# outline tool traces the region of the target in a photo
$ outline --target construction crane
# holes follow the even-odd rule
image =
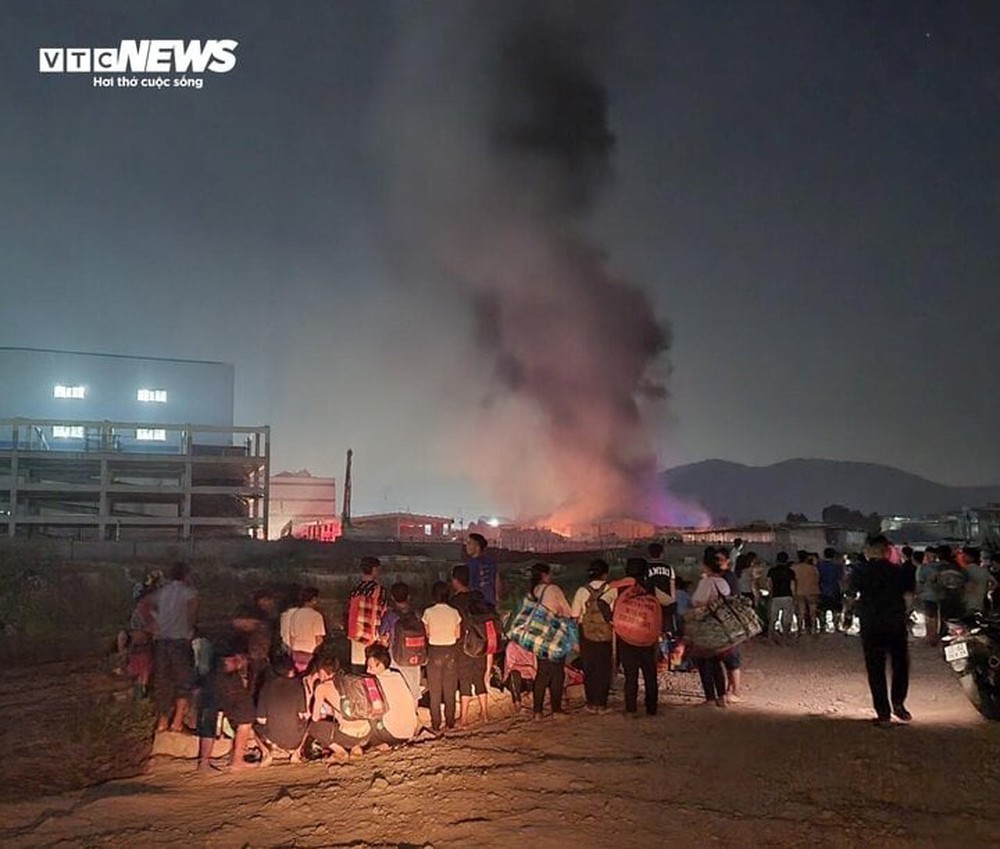
[[[348,449],[346,457],[346,468],[343,489],[343,502],[341,519],[342,531],[346,533],[351,528],[351,498],[352,476],[352,463],[353,451]]]

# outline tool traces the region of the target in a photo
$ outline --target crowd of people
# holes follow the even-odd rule
[[[706,548],[698,581],[685,582],[663,558],[663,545],[650,543],[646,556],[627,559],[624,577],[613,581],[606,561],[591,561],[586,582],[568,599],[545,562],[533,564],[526,600],[553,621],[572,624],[573,653],[554,653],[513,637],[506,640],[498,609],[502,588],[499,571],[482,536],[470,533],[466,545],[467,560],[431,588],[431,603],[421,612],[413,606],[406,583],[381,584],[377,557],[361,558],[359,578],[350,591],[341,639],[329,632],[316,588],[305,587],[285,606],[272,590],[262,589],[233,616],[228,638],[215,646],[197,634],[198,596],[184,563],[175,564],[166,578],[155,572],[136,592],[135,610],[120,643],[139,697],[152,688],[158,731],[185,732],[192,724],[199,738],[199,768],[211,769],[214,743],[224,731],[234,740],[227,768],[239,769],[270,761],[279,754],[295,761],[308,757],[352,758],[371,748],[404,744],[423,730],[437,734],[490,717],[490,690],[507,690],[516,709],[529,701],[532,719],[563,717],[566,680],[582,681],[588,713],[607,713],[614,672],[623,671],[624,715],[638,718],[641,678],[646,716],[658,713],[658,665],[698,670],[706,705],[726,706],[741,700],[742,646],[682,657],[688,612],[719,604],[721,598],[743,596],[758,609],[767,636],[783,644],[809,633],[845,631],[857,615],[877,720],[888,724],[891,714],[907,722],[908,633],[915,609],[925,616],[928,641],[936,641],[947,619],[991,604],[996,584],[980,551],[966,546],[954,555],[947,546],[918,551],[903,547],[898,558],[883,536],[871,540],[865,554],[844,558],[828,547],[821,556],[801,550],[793,564],[783,551],[770,566],[736,539],[733,548]],[[417,707],[426,702],[430,728],[422,730]],[[885,658],[893,662],[892,692],[887,693]]]
[[[848,633],[857,619],[877,726],[889,727],[893,716],[906,723],[913,719],[905,704],[909,683],[909,640],[919,619],[923,620],[926,643],[935,646],[947,631],[947,621],[997,608],[1000,598],[996,598],[998,565],[995,555],[970,544],[956,550],[945,544],[914,550],[911,546],[894,547],[883,534],[870,537],[863,552],[841,556],[832,548],[826,548],[821,559],[816,552],[798,551],[795,564],[784,551],[778,553],[770,567],[752,552],[739,553],[732,576],[729,571],[729,550],[706,549],[705,575],[694,595],[702,603],[713,594],[726,595],[737,592],[752,600],[765,624],[764,633],[784,646],[806,634]],[[725,653],[704,676],[706,700],[726,686],[726,698],[731,699],[739,684],[725,678]],[[886,682],[886,659],[891,663],[891,689]],[[741,540],[735,540],[736,549],[742,549]]]
[[[504,627],[497,610],[502,588],[499,572],[482,535],[469,534],[465,562],[453,567],[449,582],[438,581],[431,589],[431,603],[420,612],[411,603],[409,586],[399,581],[386,588],[379,580],[380,560],[371,556],[360,559],[360,575],[350,592],[342,629],[328,627],[316,587],[301,588],[292,602],[283,605],[277,593],[261,588],[232,618],[227,638],[213,644],[198,633],[198,596],[185,563],[176,563],[166,576],[154,572],[136,591],[133,615],[119,642],[139,697],[151,693],[156,711],[158,732],[196,733],[199,738],[199,768],[216,769],[211,752],[222,733],[233,738],[227,769],[244,769],[283,755],[294,761],[317,755],[337,759],[356,757],[368,748],[399,745],[423,731],[435,734],[490,718],[490,691],[507,691],[516,708],[529,707],[533,719],[564,717],[566,683],[584,683],[587,712],[606,713],[616,664],[624,671],[625,713],[638,716],[639,679],[644,679],[646,715],[658,712],[657,663],[662,623],[672,623],[676,616],[676,579],[662,557],[662,545],[651,545],[652,560],[630,558],[624,578],[612,582],[607,562],[595,559],[588,569],[588,581],[569,599],[555,582],[549,564],[533,564],[527,597],[553,617],[573,623],[579,637],[572,657],[556,657],[503,638]],[[630,641],[614,633],[615,611],[626,611],[629,599],[650,602],[656,610],[655,632],[629,630]],[[430,727],[422,730],[416,708],[425,703]]]
[[[765,633],[778,644],[789,644],[807,634],[850,632],[855,626],[857,593],[852,578],[870,559],[866,551],[843,554],[828,546],[821,555],[800,549],[793,563],[787,552],[778,552],[774,564],[767,564],[752,551],[740,552],[735,561],[733,590],[753,600],[765,625]],[[899,548],[890,545],[887,555],[892,563],[900,567],[912,587],[906,591],[907,628],[912,633],[917,622],[923,620],[926,640],[934,646],[945,632],[947,620],[991,607],[997,582],[994,575],[1000,568],[993,554],[973,545],[954,549],[949,545],[931,546],[918,550],[906,545]],[[742,550],[742,541],[736,540],[734,545]],[[718,548],[728,559],[729,551]]]

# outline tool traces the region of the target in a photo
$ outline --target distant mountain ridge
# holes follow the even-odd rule
[[[716,522],[724,518],[736,524],[755,520],[782,521],[789,512],[804,513],[810,520],[819,521],[824,507],[836,503],[868,513],[916,516],[1000,502],[1000,486],[954,487],[934,482],[894,467],[870,463],[813,459],[793,459],[767,466],[757,467],[714,459],[668,469],[662,475],[670,493],[699,502]]]

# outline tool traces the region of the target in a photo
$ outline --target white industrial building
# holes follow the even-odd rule
[[[0,533],[23,536],[39,534],[104,539],[153,537],[186,539],[196,535],[250,535],[266,539],[270,429],[233,425],[234,366],[226,363],[0,347]]]

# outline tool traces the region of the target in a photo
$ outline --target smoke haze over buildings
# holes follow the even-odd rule
[[[568,13],[565,3],[511,3],[484,16],[482,6],[440,14],[423,6],[407,10],[385,99],[380,103],[391,181],[395,231],[409,270],[443,295],[457,297],[467,309],[468,353],[457,354],[473,366],[463,375],[462,411],[450,414],[445,431],[450,449],[465,458],[465,469],[493,492],[505,510],[524,519],[543,519],[560,528],[577,521],[625,515],[666,520],[655,476],[658,464],[649,428],[650,417],[664,400],[670,332],[640,288],[617,276],[586,225],[610,173],[615,138],[609,126],[607,96],[599,74],[612,22],[604,6]]]
[[[605,508],[566,502],[624,486],[625,509],[654,453],[665,467],[717,457],[761,467],[797,456],[884,463],[950,484],[990,484],[1000,476],[996,383],[1000,354],[983,322],[1000,274],[1000,53],[1000,5],[886,4],[532,3],[382,0],[360,3],[299,0],[295,15],[275,15],[273,2],[118,4],[7,3],[0,33],[6,85],[0,87],[0,249],[5,345],[234,363],[236,422],[272,425],[273,466],[341,477],[347,447],[355,449],[355,513],[406,509],[467,519],[504,512],[525,517]],[[136,37],[231,38],[240,42],[237,67],[194,90],[95,89],[89,75],[38,73],[38,47],[94,47]],[[670,319],[669,350],[653,354],[665,317]]]

